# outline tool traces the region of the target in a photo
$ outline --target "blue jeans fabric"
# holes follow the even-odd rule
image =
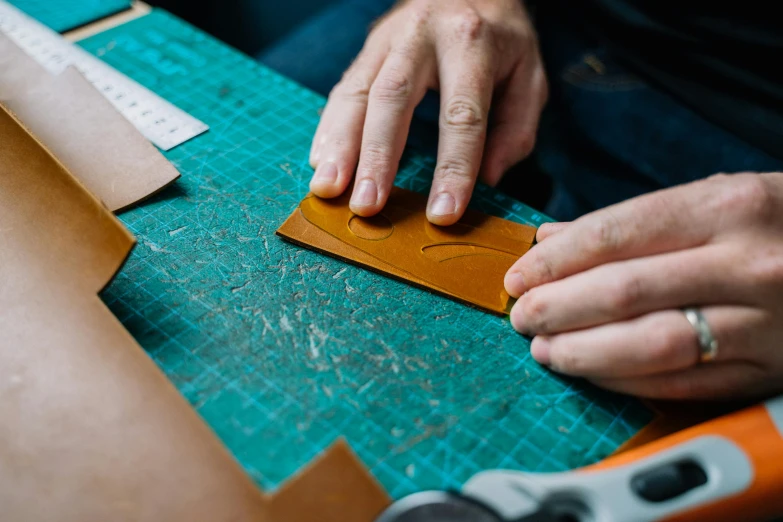
[[[558,220],[571,220],[587,212],[651,191],[699,179],[718,172],[763,171],[783,171],[783,161],[769,155],[708,121],[646,80],[635,75],[614,58],[605,43],[588,37],[577,21],[569,20],[562,8],[547,9],[545,1],[534,14],[550,86],[550,99],[541,121],[535,155],[538,168],[552,179],[554,190],[545,212]],[[343,0],[303,25],[295,32],[258,57],[260,61],[320,93],[327,95],[361,48],[371,23],[393,4],[393,0]],[[418,108],[409,143],[432,154],[437,149],[437,94],[430,93]]]

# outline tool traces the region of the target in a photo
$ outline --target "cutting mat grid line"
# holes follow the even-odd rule
[[[634,400],[598,391],[582,382],[556,376],[536,364],[529,355],[529,341],[513,332],[507,319],[496,317],[282,241],[273,233],[308,192],[310,143],[324,100],[164,12],[159,10],[82,42],[84,48],[208,124],[211,130],[165,154],[184,175],[173,187],[120,217],[140,242],[120,274],[103,294],[103,299],[262,488],[272,491],[339,437],[343,436],[394,498],[420,489],[456,487],[478,470],[499,466],[534,471],[559,471],[592,463],[611,453],[651,419],[651,413]],[[538,225],[548,218],[482,185],[475,194],[473,207],[519,222]],[[407,152],[396,184],[426,193],[434,165],[431,158]]]
[[[131,8],[131,0],[59,0],[55,1],[47,0],[6,0],[11,4],[43,23],[55,31],[62,33],[101,19]]]

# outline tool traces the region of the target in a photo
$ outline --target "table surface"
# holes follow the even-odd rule
[[[542,369],[529,356],[529,340],[516,334],[506,320],[283,242],[273,233],[307,192],[309,142],[324,100],[165,12],[158,10],[80,42],[85,48],[211,126],[211,131],[165,154],[184,175],[172,188],[119,217],[140,241],[123,270],[103,294],[104,300],[263,489],[274,489],[338,437],[344,437],[394,498],[424,488],[456,487],[478,470],[498,467],[537,471],[565,470],[601,460],[648,423],[653,415],[637,401],[600,391],[580,381],[562,378]],[[477,209],[535,226],[548,218],[482,185],[472,201]],[[414,190],[427,191],[433,160],[408,151],[396,184]]]

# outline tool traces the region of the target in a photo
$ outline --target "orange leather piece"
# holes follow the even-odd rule
[[[58,76],[51,75],[0,32],[0,100],[81,182],[113,211],[118,211],[133,205],[165,187],[178,178],[180,173],[75,69],[69,68]]]
[[[256,522],[370,522],[389,502],[384,492],[343,442],[333,446],[313,465],[272,496],[263,495],[230,455],[223,445],[97,296],[123,263],[134,245],[134,238],[111,213],[0,104],[0,420],[0,503],[3,519],[24,522],[161,521]]]
[[[414,284],[452,298],[498,314],[508,314],[513,301],[504,290],[503,281],[506,272],[516,260],[531,248],[537,229],[469,210],[460,222],[449,227],[438,227],[428,222],[425,215],[427,200],[420,194],[394,187],[384,210],[374,217],[364,218],[354,215],[349,208],[350,189],[338,199],[321,199],[309,194],[276,233],[282,237],[293,242]]]

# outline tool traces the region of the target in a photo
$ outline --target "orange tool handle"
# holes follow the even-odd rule
[[[667,522],[742,522],[765,521],[783,514],[783,397],[715,419],[684,430],[639,447],[606,459],[598,464],[584,468],[585,472],[602,471],[631,463],[643,458],[651,456],[699,437],[709,435],[723,437],[733,442],[745,453],[753,468],[753,478],[750,487],[739,493],[664,519]]]

